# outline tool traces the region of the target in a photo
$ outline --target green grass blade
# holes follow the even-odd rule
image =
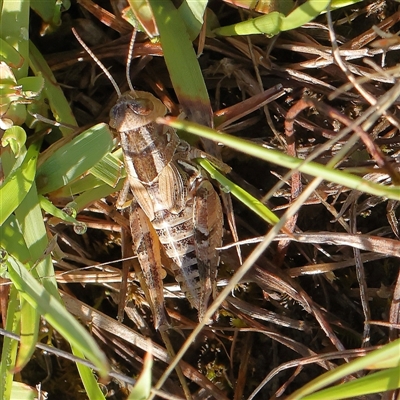
[[[14,373],[10,370],[15,364],[16,358],[17,356],[18,342],[8,337],[4,337],[1,353],[0,370],[0,399],[9,400],[11,396]],[[5,330],[12,332],[19,332],[20,321],[18,309],[19,308],[18,293],[14,287],[11,287],[8,301],[6,325]]]
[[[108,187],[107,191],[107,195],[120,189],[116,189],[120,182],[125,180],[126,175],[122,160],[122,151],[119,149],[112,153],[108,153],[102,160],[89,170],[90,174],[73,181],[57,190],[57,196],[62,197],[69,197],[72,195],[80,194],[104,185],[105,182]]]
[[[115,188],[109,186],[105,184],[84,192],[80,195],[75,198],[74,201],[76,205],[76,210],[80,211],[84,208],[89,204],[93,203],[93,201],[106,197],[118,191],[122,190],[124,183],[124,179],[122,179]]]
[[[276,35],[280,32],[298,28],[307,23],[310,22],[321,14],[325,12],[331,0],[309,0],[294,9],[291,13],[286,16],[281,10],[276,10],[265,15],[231,25],[218,28],[213,31],[213,33],[223,36],[245,35],[258,34]],[[358,2],[362,0],[347,0],[347,1],[338,0],[332,1],[331,8],[336,9],[341,8]]]
[[[165,0],[161,2],[156,0],[149,0],[158,28],[165,59],[172,83],[180,103],[189,119],[206,125],[211,127],[211,108],[208,93],[193,45],[187,32],[185,24],[179,12],[174,6],[170,0]]]
[[[203,17],[209,0],[201,0],[193,1],[189,0],[184,0],[178,9],[182,19],[184,22],[189,35],[190,40],[195,40],[199,33],[201,29],[204,22]]]
[[[400,371],[399,367],[396,367],[377,372],[352,381],[341,384],[325,390],[320,391],[308,396],[302,397],[305,400],[329,400],[353,398],[357,398],[360,396],[369,395],[375,393],[382,393],[391,390],[395,390],[400,388]]]
[[[8,267],[8,271],[10,278],[23,297],[65,338],[74,346],[82,352],[88,360],[89,360],[98,368],[101,375],[105,377],[109,369],[107,359],[94,340],[90,335],[74,318],[55,297],[49,294],[45,289],[28,271],[25,266],[16,259],[10,255],[5,263]]]
[[[58,149],[45,160],[43,164],[39,166],[37,173],[37,180],[39,191],[42,194],[54,191],[60,188],[85,173],[104,157],[112,149],[112,136],[106,124],[101,123],[85,131],[68,143]]]
[[[33,185],[36,169],[36,163],[38,155],[38,148],[36,145],[32,145],[28,150],[28,151],[23,159],[24,160],[20,167],[13,170],[11,174],[7,176],[4,182],[0,187],[0,225],[4,223],[7,218],[11,215],[23,200]]]
[[[49,101],[49,105],[56,120],[61,123],[77,126],[77,123],[67,100],[61,88],[56,82],[56,80],[51,70],[42,55],[32,42],[29,42],[29,66],[37,76],[43,76],[44,80],[44,90]],[[66,136],[72,133],[70,129],[61,126],[60,131]]]
[[[18,68],[18,66],[22,65],[24,60],[23,59],[20,53],[5,40],[0,37],[0,61],[5,61],[10,67],[14,68]],[[1,15],[0,19],[2,19]]]
[[[142,371],[137,381],[128,398],[128,400],[143,400],[147,399],[150,395],[152,384],[152,375],[153,358],[151,353],[147,353],[144,358],[144,362]]]
[[[39,200],[41,208],[47,213],[66,222],[70,224],[78,224],[79,222],[74,218],[66,213],[65,211],[61,210],[53,205],[49,200],[44,197],[40,195],[39,196]]]
[[[297,28],[311,21],[319,15],[326,10],[331,0],[309,0],[295,8],[288,16],[282,19],[280,27],[281,31],[285,31]]]
[[[368,368],[371,364],[375,364],[397,355],[398,360],[398,364],[400,364],[400,339],[398,339],[377,350],[375,350],[365,356],[361,357],[339,367],[320,376],[290,395],[287,400],[292,400],[302,398],[310,398],[305,396],[310,394],[322,388],[332,384],[341,379],[360,370]],[[399,384],[399,376],[393,381],[397,384]],[[344,398],[353,396],[343,396]],[[343,394],[347,394],[346,390]],[[388,384],[387,380],[384,381]]]
[[[252,19],[251,19],[231,25],[218,28],[213,30],[216,35],[225,36],[245,35],[258,34],[265,34],[273,36],[278,34],[281,30],[280,28],[281,22],[285,17],[285,15],[279,12],[275,11],[265,15]]]
[[[1,9],[0,20],[1,25],[0,34],[1,38],[18,51],[23,61],[23,65],[18,66],[18,68],[14,69],[14,73],[17,79],[28,76],[29,44],[28,38],[29,32],[29,15],[30,17],[29,1],[19,0],[3,0]]]
[[[90,368],[86,366],[76,362],[76,365],[78,370],[83,384],[87,395],[90,400],[105,400],[104,394],[102,392]],[[71,347],[74,355],[81,358],[84,358],[84,353],[79,349],[73,345]]]
[[[35,389],[23,383],[19,382],[13,382],[12,386],[11,397],[12,399],[25,400],[34,400],[38,398],[38,391]]]
[[[13,154],[18,158],[23,152],[26,141],[26,133],[24,129],[19,126],[13,126],[5,131],[1,141],[2,146],[5,147],[9,145]]]
[[[209,128],[193,123],[173,118],[162,118],[159,122],[214,141],[222,143],[236,150],[278,165],[291,169],[298,169],[302,172],[314,176],[322,177],[323,179],[354,189],[371,194],[389,198],[395,200],[400,200],[400,186],[385,186],[368,181],[358,176],[347,173],[343,171],[332,169],[315,162],[306,162],[300,159],[291,157],[281,152],[271,149],[267,149],[261,146],[240,138],[213,130]]]
[[[42,21],[42,25],[47,29],[54,29],[61,25],[61,10],[66,11],[70,6],[70,1],[68,0],[57,1],[45,0],[30,0],[30,5],[33,10],[41,17]],[[41,33],[44,34],[44,32]]]
[[[15,372],[19,372],[28,363],[36,348],[35,346],[38,339],[39,326],[40,316],[35,308],[30,305],[22,296],[20,300],[21,317],[20,344],[17,359],[15,366]]]
[[[205,159],[197,159],[197,162],[210,174],[211,178],[219,182],[224,192],[230,193],[249,208],[263,219],[270,224],[274,225],[279,222],[279,218],[263,204],[239,186],[232,182],[222,174],[215,168]]]
[[[20,260],[24,263],[28,263],[31,258],[30,254],[20,230],[18,220],[13,213],[0,227],[0,246],[4,249],[6,249],[7,253],[11,254]]]

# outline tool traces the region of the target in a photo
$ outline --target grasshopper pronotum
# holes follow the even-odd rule
[[[202,320],[210,299],[215,293],[217,268],[219,261],[217,248],[221,246],[223,231],[223,215],[219,197],[204,172],[193,160],[201,155],[199,150],[193,149],[178,137],[174,129],[155,124],[156,118],[164,116],[167,111],[161,101],[148,92],[135,91],[128,79],[131,91],[122,94],[110,74],[83,42],[77,37],[81,44],[108,76],[118,94],[117,102],[110,112],[110,128],[120,137],[129,184],[133,197],[130,209],[130,225],[133,241],[133,249],[139,260],[150,296],[156,329],[169,326],[165,312],[162,280],[163,270],[160,253],[164,251],[171,261],[174,275],[192,306],[198,310],[199,319]],[[127,66],[127,78],[129,69],[129,60]],[[134,37],[131,42],[132,49]]]

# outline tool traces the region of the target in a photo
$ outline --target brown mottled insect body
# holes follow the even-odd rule
[[[223,226],[222,210],[219,198],[212,185],[202,171],[192,160],[200,156],[200,152],[179,139],[175,131],[156,124],[155,119],[166,114],[166,107],[148,92],[124,93],[110,112],[110,127],[120,135],[127,173],[131,190],[134,197],[130,212],[130,222],[135,252],[138,256],[149,291],[154,310],[156,328],[166,326],[167,322],[164,307],[162,277],[161,244],[167,256],[172,260],[172,269],[176,279],[193,307],[198,310],[200,319],[202,320],[210,299],[214,295],[217,269],[219,258],[216,248],[221,245]]]

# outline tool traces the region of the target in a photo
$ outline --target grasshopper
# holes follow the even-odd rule
[[[118,100],[110,112],[109,126],[114,133],[119,135],[130,189],[133,199],[130,208],[130,227],[133,240],[133,249],[138,258],[150,296],[156,329],[168,327],[168,321],[165,313],[162,278],[164,273],[161,257],[163,251],[171,261],[174,276],[192,306],[198,310],[199,320],[202,321],[210,299],[215,296],[217,268],[219,261],[217,248],[221,246],[223,233],[223,213],[219,197],[204,171],[193,160],[202,156],[202,152],[180,139],[174,129],[157,124],[156,118],[166,116],[167,110],[163,103],[150,93],[134,90],[128,78],[131,91],[122,94],[115,83],[118,96]],[[86,51],[101,64],[86,46]],[[102,68],[110,79],[109,72]]]

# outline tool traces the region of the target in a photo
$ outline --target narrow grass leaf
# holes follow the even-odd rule
[[[14,373],[10,368],[15,365],[16,358],[17,356],[18,342],[8,337],[4,337],[1,351],[0,368],[0,399],[9,400],[11,397]],[[12,286],[10,290],[8,301],[6,325],[5,328],[8,332],[19,333],[20,329],[19,306],[19,298],[17,290]]]
[[[222,36],[227,36],[259,34],[265,34],[273,36],[278,34],[281,30],[280,28],[281,22],[285,17],[285,15],[279,12],[275,11],[268,14],[231,25],[218,28],[213,30],[214,34]]]
[[[35,308],[30,304],[21,296],[20,303],[20,308],[21,314],[20,319],[21,323],[20,338],[21,338],[20,343],[17,359],[14,370],[14,373],[20,372],[29,361],[35,350],[35,346],[38,340],[39,324],[40,316]]]
[[[55,82],[57,82],[50,68],[40,52],[31,41],[29,43],[29,65],[36,76],[43,76],[44,80],[44,90],[53,114],[56,120],[61,123],[77,126],[77,123],[67,100],[60,86]],[[70,134],[71,130],[60,125],[60,130],[65,136]]]
[[[398,367],[380,371],[357,379],[349,382],[342,383],[333,387],[320,391],[308,396],[302,397],[303,400],[330,400],[354,398],[375,393],[381,393],[400,388],[400,371]]]
[[[98,383],[95,378],[91,369],[88,367],[79,363],[76,363],[77,368],[83,384],[87,395],[90,400],[105,400],[105,397],[100,388]],[[84,358],[84,353],[79,349],[76,346],[72,345],[71,348],[74,355],[80,358]]]
[[[303,160],[289,156],[279,151],[272,149],[268,149],[256,144],[240,138],[213,130],[209,128],[190,122],[168,117],[166,118],[160,118],[157,122],[166,124],[173,127],[226,145],[238,151],[290,169],[297,169],[304,173],[321,177],[325,180],[340,184],[347,187],[371,194],[386,197],[395,200],[400,200],[400,186],[387,186],[374,183],[366,180],[358,176],[342,171],[333,169],[317,163]]]
[[[124,183],[125,179],[121,179],[115,188],[109,186],[105,184],[84,192],[80,195],[75,198],[74,201],[76,205],[76,210],[81,210],[87,206],[95,201],[108,196],[118,191],[122,190]]]
[[[102,169],[96,165],[88,171],[91,173],[71,182],[55,191],[54,194],[58,197],[67,197],[79,194],[89,190],[91,190],[104,185],[104,180],[100,176]],[[106,180],[106,184],[110,187],[110,191],[114,186],[114,191],[117,191],[116,186],[120,181],[125,179],[126,175],[122,160],[122,152],[119,148],[116,152],[110,153],[114,159],[118,160],[119,166],[118,170],[112,165],[109,170],[109,175]],[[111,181],[115,184],[110,185]],[[108,154],[106,156],[107,159]]]
[[[62,336],[83,353],[88,360],[89,360],[98,368],[101,375],[106,376],[109,368],[107,360],[104,354],[90,335],[74,318],[55,297],[49,294],[45,289],[27,270],[23,264],[13,257],[9,256],[6,262],[10,278],[20,293]]]
[[[361,370],[368,368],[369,365],[383,361],[388,358],[392,358],[394,353],[400,360],[400,339],[398,339],[382,347],[381,349],[375,350],[365,356],[356,359],[350,362],[340,366],[331,371],[325,373],[310,382],[295,392],[288,396],[288,400],[292,400],[300,398],[305,398],[305,396],[315,392],[322,388],[332,384],[349,375]],[[400,376],[395,379],[395,382],[399,382]],[[348,398],[353,396],[344,396]]]
[[[25,400],[36,400],[38,397],[38,393],[37,389],[35,389],[21,382],[13,382],[12,387],[11,395],[12,399]]]
[[[174,6],[170,0],[166,0],[162,2],[155,0],[149,0],[152,8],[159,32],[165,60],[173,86],[179,101],[189,119],[211,127],[211,108],[208,93],[193,45],[187,32],[185,24],[179,12]]]
[[[280,27],[281,31],[285,31],[297,28],[311,21],[319,15],[326,10],[331,0],[309,0],[302,4],[297,7],[286,17],[282,18]]]
[[[263,219],[270,224],[274,225],[279,222],[279,218],[270,210],[263,204],[239,186],[235,184],[218,171],[212,164],[205,159],[197,159],[197,162],[210,174],[211,178],[216,180],[221,186],[221,190],[227,193],[231,193],[235,197]]]
[[[149,351],[144,358],[143,368],[141,373],[138,379],[136,384],[129,395],[128,400],[144,400],[148,398],[150,394],[152,385],[152,373],[153,359],[152,355]]]
[[[353,5],[362,1],[363,0],[332,0],[330,6],[332,10],[334,10],[348,6]]]
[[[54,206],[49,200],[44,197],[40,195],[39,196],[40,207],[47,213],[68,223],[73,224],[78,224],[78,222],[76,219],[69,215],[64,211]]]
[[[295,29],[311,21],[326,11],[331,0],[308,0],[296,8],[289,14],[285,17],[285,11],[279,10],[275,10],[265,15],[231,25],[218,28],[213,31],[215,34],[223,36],[245,35],[258,34],[276,35],[281,32]],[[332,8],[336,9],[359,2],[362,0],[344,1],[332,1]]]
[[[4,223],[0,225],[0,246],[7,251],[7,252],[20,260],[24,263],[28,263],[31,258],[30,252],[27,247],[20,229],[18,221],[15,215],[13,213]]]

